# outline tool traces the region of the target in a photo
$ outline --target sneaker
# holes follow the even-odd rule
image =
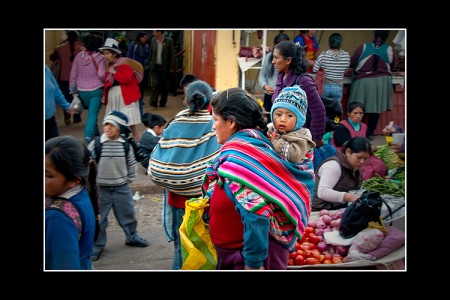
[[[133,240],[126,242],[126,245],[129,246],[143,247],[147,247],[149,244],[149,242],[147,240],[143,239],[139,236],[135,236],[133,239]]]
[[[101,251],[100,251],[97,253],[93,253],[90,258],[91,258],[92,261],[98,261],[100,258],[103,251],[102,249]]]
[[[80,123],[82,121],[81,116],[80,114],[74,114],[73,117],[73,123]]]

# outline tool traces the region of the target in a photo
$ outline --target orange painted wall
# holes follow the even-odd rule
[[[216,30],[194,30],[193,47],[193,64],[192,69],[194,74],[200,79],[207,82],[214,87],[216,78],[215,75],[216,71],[215,60]]]

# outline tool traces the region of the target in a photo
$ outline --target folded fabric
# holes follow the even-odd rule
[[[373,251],[366,253],[373,256],[378,259],[383,257],[402,246],[405,242],[405,233],[397,228],[391,226],[387,226],[388,231],[384,238]]]
[[[323,235],[325,239],[326,243],[335,246],[350,246],[352,242],[355,237],[349,238],[344,238],[340,235],[338,230],[334,230],[332,231],[326,232],[325,231]]]

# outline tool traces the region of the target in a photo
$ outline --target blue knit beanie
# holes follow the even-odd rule
[[[271,110],[271,117],[273,121],[273,114],[276,108],[284,108],[289,110],[296,115],[296,125],[293,131],[300,129],[304,125],[306,118],[307,106],[308,108],[306,93],[297,85],[290,87],[285,87],[279,94],[274,101]]]
[[[127,137],[130,132],[131,134],[131,130],[128,125],[128,119],[127,115],[121,112],[113,110],[105,117],[102,124],[104,125],[108,123],[113,125],[119,129],[121,134],[125,134]]]

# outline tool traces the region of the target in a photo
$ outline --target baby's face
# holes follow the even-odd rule
[[[273,117],[273,122],[274,126],[279,133],[284,133],[292,131],[295,127],[297,121],[296,119],[296,115],[291,111],[287,109],[283,108],[278,108],[274,110]]]

